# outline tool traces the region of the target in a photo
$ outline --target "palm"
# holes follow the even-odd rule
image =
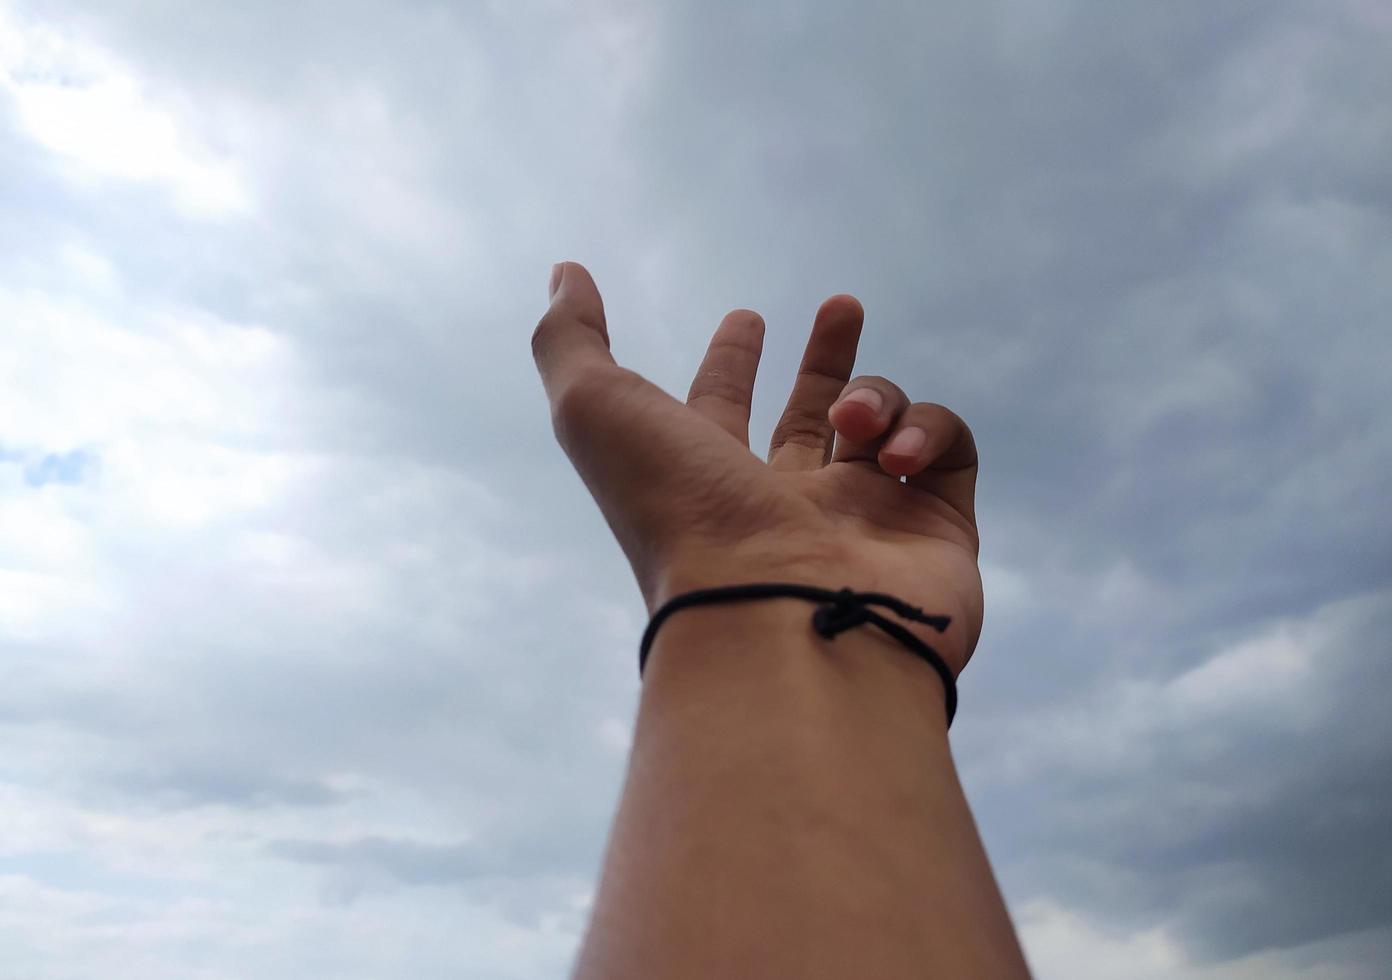
[[[949,659],[954,670],[960,670],[979,636],[982,613],[981,583],[977,567],[977,536],[973,522],[936,493],[903,483],[874,463],[862,460],[839,460],[811,470],[780,470],[757,459],[742,445],[722,434],[711,439],[724,444],[721,465],[704,453],[688,454],[689,467],[678,467],[677,480],[684,490],[664,497],[668,512],[684,530],[685,546],[702,552],[693,562],[711,581],[680,581],[649,595],[650,612],[676,592],[707,585],[774,580],[807,581],[801,570],[836,568],[837,581],[822,583],[829,588],[847,587],[896,595],[931,612],[949,615],[965,627],[960,651]],[[691,430],[682,434],[687,446],[709,439],[708,419],[691,419]]]

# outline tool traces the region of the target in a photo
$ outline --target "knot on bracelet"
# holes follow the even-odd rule
[[[945,630],[949,622],[949,617],[926,615],[923,610],[890,596],[876,593],[857,593],[848,587],[843,587],[835,593],[826,605],[819,606],[813,614],[812,623],[819,635],[830,640],[840,633],[877,618],[868,606],[875,604],[887,606],[902,617],[927,624],[939,632]]]
[[[849,588],[845,587],[839,590],[830,604],[817,607],[811,620],[815,629],[822,637],[829,639],[844,631],[867,622],[870,616],[866,601]]]

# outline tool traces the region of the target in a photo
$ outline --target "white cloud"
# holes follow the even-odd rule
[[[233,161],[218,156],[184,129],[175,114],[152,99],[137,77],[104,50],[60,30],[14,19],[0,6],[0,91],[11,100],[28,136],[63,160],[72,179],[83,181],[110,179],[156,183],[168,188],[179,208],[191,215],[208,218],[245,214],[253,207],[251,192]]]
[[[7,324],[7,342],[0,352],[0,417],[5,418],[5,446],[56,452],[118,442],[121,438],[215,432],[221,438],[266,436],[276,421],[294,425],[286,384],[293,360],[288,341],[258,326],[228,323],[202,312],[106,302],[101,309],[80,299],[0,286],[0,321]]]
[[[1272,980],[1375,980],[1379,977],[1377,959],[1392,941],[1392,932],[1381,930],[1347,936],[1331,941],[1254,955],[1222,964],[1194,964],[1181,945],[1162,928],[1126,933],[1105,932],[1081,914],[1048,901],[1035,901],[1017,910],[1017,924],[1036,980]]]
[[[1086,919],[1047,901],[1035,901],[1017,911],[1017,926],[1033,972],[1038,980],[1113,980],[1124,977],[1128,980],[1176,980],[1185,962],[1182,950],[1159,929],[1126,935],[1105,935]]]

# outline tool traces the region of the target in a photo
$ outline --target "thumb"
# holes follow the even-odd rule
[[[579,263],[565,262],[553,269],[552,303],[532,335],[533,354],[547,394],[557,437],[629,559],[646,599],[651,596],[659,569],[688,523],[680,499],[700,494],[700,480],[719,482],[732,455],[754,458],[725,431],[638,374],[617,365],[610,351],[602,299],[589,273]]]
[[[633,449],[644,442],[633,430],[651,422],[651,402],[661,403],[664,395],[634,373],[618,367],[611,353],[602,299],[589,272],[577,262],[562,262],[553,267],[550,284],[551,304],[532,334],[532,351],[549,403],[557,438],[592,495],[636,570],[650,563],[650,548],[662,522],[654,512],[656,481],[635,481],[634,473],[651,465],[634,457]]]
[[[550,286],[551,305],[538,324],[531,338],[533,355],[549,400],[554,407],[563,391],[587,371],[616,364],[610,350],[602,298],[591,276],[583,266],[574,262],[562,262],[553,267]]]

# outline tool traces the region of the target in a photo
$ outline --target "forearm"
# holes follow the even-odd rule
[[[682,609],[661,627],[646,671],[628,776],[606,855],[592,921],[575,969],[578,980],[666,980],[670,978],[1023,977],[1029,975],[956,775],[946,736],[941,683],[928,665],[868,624],[826,642],[809,628],[812,605],[795,598]]]

